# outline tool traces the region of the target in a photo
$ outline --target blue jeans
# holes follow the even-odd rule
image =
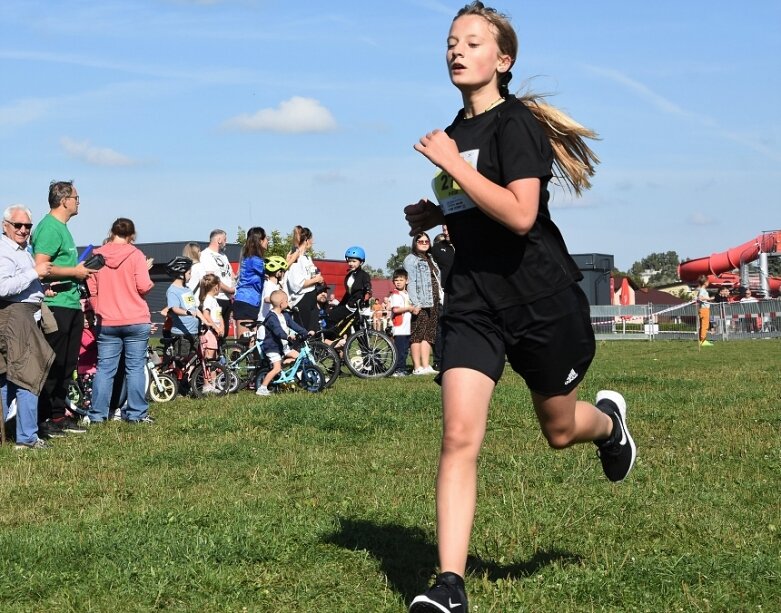
[[[38,438],[38,397],[31,392],[7,380],[5,375],[0,375],[0,393],[2,397],[3,417],[4,421],[8,413],[11,402],[16,398],[16,443],[33,444]]]
[[[87,414],[91,422],[101,422],[107,420],[114,381],[122,352],[125,357],[125,369],[128,395],[127,399],[126,420],[137,421],[146,417],[148,408],[145,385],[146,352],[151,328],[151,324],[134,324],[122,326],[97,326],[98,358],[97,370],[93,382],[92,404]]]

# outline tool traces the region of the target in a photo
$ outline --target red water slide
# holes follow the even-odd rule
[[[696,282],[700,275],[720,275],[738,268],[742,264],[756,260],[761,252],[769,253],[781,251],[781,231],[764,233],[747,242],[723,252],[700,258],[689,260],[680,264],[678,268],[678,273],[680,280],[688,282]],[[769,278],[771,292],[776,293],[781,289],[781,278]]]

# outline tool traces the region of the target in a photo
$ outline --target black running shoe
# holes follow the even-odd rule
[[[52,421],[56,424],[67,434],[83,434],[87,432],[87,429],[81,426],[73,419],[70,417],[66,416],[61,418],[55,419]]]
[[[50,419],[48,419],[38,425],[38,436],[43,439],[48,440],[54,438],[63,437],[67,436],[63,428]]]
[[[613,419],[614,429],[610,437],[598,445],[597,454],[600,458],[604,473],[610,481],[617,482],[622,481],[632,469],[636,458],[636,446],[626,426],[626,403],[622,395],[614,391],[603,390],[597,393],[596,400],[596,407]]]
[[[423,593],[414,598],[409,608],[409,613],[468,613],[468,604],[463,579],[457,574],[450,572],[445,572],[437,576],[433,586]]]

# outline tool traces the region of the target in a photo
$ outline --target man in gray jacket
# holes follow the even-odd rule
[[[41,318],[41,306],[44,295],[41,279],[50,273],[51,262],[42,262],[36,265],[27,247],[32,226],[30,209],[22,205],[12,205],[5,209],[3,216],[3,233],[0,237],[0,393],[2,400],[4,421],[12,402],[16,399],[16,449],[43,449],[47,446],[38,436],[38,419],[37,412],[38,398],[54,358],[54,353],[45,339],[38,323]]]

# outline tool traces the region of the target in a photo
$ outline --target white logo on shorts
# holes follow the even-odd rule
[[[565,386],[569,384],[573,381],[578,377],[578,373],[573,369],[571,369],[566,379],[564,384]]]

